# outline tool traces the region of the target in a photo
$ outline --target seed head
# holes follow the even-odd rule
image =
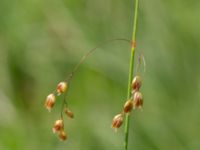
[[[136,76],[133,78],[132,85],[132,90],[135,91],[139,91],[139,90],[142,85],[142,81],[140,76]]]
[[[134,107],[137,108],[142,108],[143,104],[143,97],[141,93],[139,92],[135,92],[134,97]]]
[[[64,126],[63,120],[61,119],[57,120],[56,120],[54,124],[54,126],[52,130],[53,130],[53,133],[59,132],[59,131],[63,130]]]
[[[67,139],[67,135],[65,131],[63,130],[61,130],[58,135],[60,139],[60,140],[65,141]]]
[[[64,93],[67,89],[68,86],[66,82],[62,81],[64,82],[60,82],[57,86],[57,93],[59,94]]]
[[[126,103],[124,105],[124,113],[130,113],[132,111],[133,107],[133,101],[131,100],[130,100],[126,101]]]
[[[51,110],[53,107],[55,103],[56,99],[54,94],[49,94],[46,99],[45,106],[48,111],[52,111]]]
[[[113,129],[117,129],[120,128],[123,123],[123,115],[121,114],[116,115],[113,119],[112,123],[112,127]]]
[[[69,118],[73,119],[74,117],[74,115],[72,111],[67,108],[65,108],[65,113]]]

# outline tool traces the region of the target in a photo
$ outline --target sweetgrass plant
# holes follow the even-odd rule
[[[56,102],[56,97],[59,96],[63,95],[63,98],[60,111],[60,116],[55,122],[52,129],[54,133],[58,134],[58,137],[63,141],[67,139],[68,135],[66,131],[65,132],[64,122],[64,118],[63,114],[65,113],[68,117],[72,119],[74,118],[74,114],[70,109],[68,105],[67,96],[68,90],[70,87],[71,81],[77,71],[81,65],[90,55],[103,45],[108,44],[112,42],[119,41],[128,42],[126,43],[130,44],[131,49],[129,75],[127,94],[127,98],[125,103],[121,112],[114,117],[112,121],[112,128],[114,128],[116,132],[118,128],[120,128],[124,121],[125,119],[125,127],[124,134],[125,132],[124,145],[124,150],[128,150],[129,134],[130,119],[131,111],[135,108],[141,108],[143,105],[143,98],[142,94],[140,90],[142,84],[142,80],[140,76],[138,74],[137,69],[135,75],[133,78],[134,72],[134,66],[135,66],[134,62],[135,58],[136,42],[137,24],[138,20],[138,16],[139,0],[135,0],[134,7],[134,11],[132,39],[131,40],[123,38],[112,39],[110,40],[105,41],[98,45],[94,48],[87,52],[81,59],[79,63],[78,63],[67,77],[67,78],[59,83],[54,91],[48,95],[45,102],[45,106],[48,111],[52,111],[51,110],[54,106]],[[140,64],[140,61],[137,63]]]

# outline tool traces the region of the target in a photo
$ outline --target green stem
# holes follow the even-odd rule
[[[127,92],[127,99],[129,99],[131,95],[131,84],[133,76],[134,64],[135,49],[136,39],[137,24],[138,18],[138,14],[139,0],[135,0],[134,18],[133,29],[132,39],[131,54],[130,64],[129,73],[128,89]],[[125,126],[125,132],[124,149],[127,150],[128,150],[128,146],[129,134],[130,114],[128,114],[126,115]]]

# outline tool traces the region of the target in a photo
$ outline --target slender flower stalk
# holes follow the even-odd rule
[[[135,0],[135,4],[134,15],[133,32],[132,36],[131,53],[130,65],[129,72],[128,91],[127,89],[127,99],[129,99],[131,95],[131,85],[133,76],[134,64],[135,51],[136,45],[136,33],[137,29],[138,15],[139,0]],[[128,146],[129,134],[129,130],[130,118],[130,114],[128,113],[126,114],[125,125],[125,133],[124,146],[124,150],[128,150]]]

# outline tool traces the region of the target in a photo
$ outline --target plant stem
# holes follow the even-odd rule
[[[81,64],[94,52],[99,48],[105,44],[107,44],[111,42],[118,41],[124,41],[130,43],[131,43],[131,41],[127,39],[119,38],[115,38],[117,39],[113,39],[105,41],[101,43],[94,48],[89,51],[81,58],[80,62],[76,65],[72,71],[69,76],[68,75],[66,81],[69,82],[70,82],[70,81],[73,77],[74,73],[78,70]]]
[[[135,0],[134,18],[133,29],[132,38],[131,55],[130,61],[129,76],[128,86],[127,95],[127,99],[129,99],[131,95],[131,84],[133,76],[134,64],[135,49],[136,39],[137,24],[138,18],[138,14],[139,0]],[[125,132],[124,149],[127,150],[128,150],[128,146],[129,134],[130,114],[128,114],[126,115],[125,126]]]

